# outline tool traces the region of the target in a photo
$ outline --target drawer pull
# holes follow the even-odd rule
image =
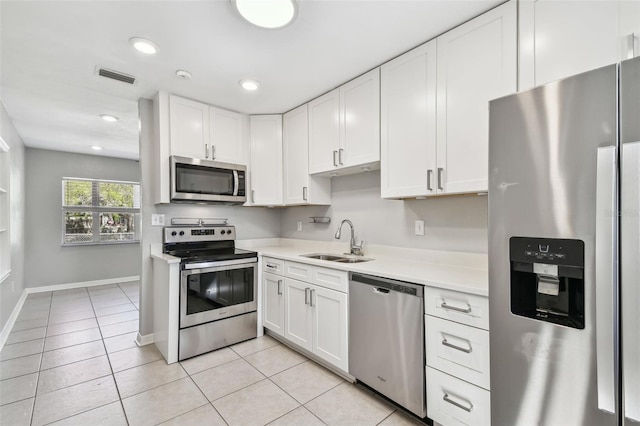
[[[277,265],[275,265],[267,263],[266,266],[267,268],[272,269],[277,269]]]
[[[449,343],[445,337],[442,341],[442,345],[461,351],[465,353],[470,353],[472,352],[472,348],[470,344],[469,347],[470,348],[465,348]]]
[[[470,313],[472,310],[471,306],[467,303],[468,308],[464,309],[465,308],[460,308],[453,306],[447,304],[446,301],[443,301],[440,306],[444,309],[451,310],[463,313]]]
[[[465,402],[467,402],[469,406],[468,407],[453,400],[449,398],[449,397],[448,393],[444,393],[443,400],[451,404],[468,412],[471,412],[473,408],[473,404],[471,402],[467,401]]]

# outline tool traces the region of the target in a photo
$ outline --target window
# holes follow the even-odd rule
[[[63,245],[130,243],[139,241],[140,192],[139,183],[73,178],[62,178]]]
[[[9,275],[11,271],[11,262],[10,258],[11,253],[10,232],[10,195],[9,191],[10,185],[10,170],[9,147],[0,136],[0,282],[4,281]]]

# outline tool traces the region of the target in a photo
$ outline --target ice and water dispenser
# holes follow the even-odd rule
[[[511,313],[518,315],[580,329],[584,328],[584,309],[585,305],[584,284],[584,244],[582,240],[538,238],[510,237]]]

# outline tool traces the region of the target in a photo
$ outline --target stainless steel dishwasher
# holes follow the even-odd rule
[[[425,384],[424,307],[423,286],[379,277],[354,273],[350,273],[349,294],[349,373],[368,386],[374,389],[421,418],[426,417]]]

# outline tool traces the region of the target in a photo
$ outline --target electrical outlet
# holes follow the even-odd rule
[[[425,224],[424,220],[416,220],[415,223],[415,235],[418,236],[424,236],[425,234]]]
[[[164,226],[165,224],[165,215],[163,214],[152,214],[151,221],[151,225],[154,226]]]
[[[302,221],[297,221],[297,231],[302,231]]]

